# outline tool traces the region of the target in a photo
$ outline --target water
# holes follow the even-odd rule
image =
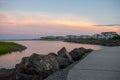
[[[29,56],[33,53],[42,54],[46,55],[47,54],[51,52],[55,52],[55,53],[63,47],[66,47],[67,50],[70,51],[75,48],[83,47],[86,48],[90,48],[96,50],[98,50],[102,48],[102,47],[98,45],[94,45],[84,44],[73,43],[58,41],[13,41],[11,42],[15,42],[26,46],[28,48],[24,51],[20,52],[12,52],[12,53],[0,56],[0,68],[14,68],[15,66],[15,64],[19,63],[21,61],[22,57]]]

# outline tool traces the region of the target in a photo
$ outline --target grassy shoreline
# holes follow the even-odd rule
[[[21,51],[26,49],[26,47],[22,45],[12,42],[0,42],[0,55],[2,55],[12,52],[17,51]]]

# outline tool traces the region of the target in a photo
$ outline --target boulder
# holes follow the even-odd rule
[[[86,53],[87,51],[88,50],[82,47],[80,47],[79,50],[80,53]]]
[[[20,63],[15,65],[16,70],[19,72],[25,73],[25,68],[26,66],[29,62],[29,57],[23,57]]]
[[[32,54],[29,58],[23,58],[21,62],[21,63],[16,65],[16,69],[20,72],[28,74],[37,75],[38,74],[42,74],[44,78],[45,77],[46,77],[51,74],[59,70],[59,65],[55,57],[50,55],[43,55],[35,54],[36,53]]]
[[[87,51],[85,52],[89,53],[93,51],[93,49],[87,49]]]
[[[56,58],[57,54],[52,52],[47,55],[55,56]]]
[[[73,49],[70,53],[69,53],[74,61],[76,61],[82,58],[82,56],[86,54],[87,53],[89,53],[93,51],[93,49],[86,49],[82,47],[78,48]]]
[[[10,80],[12,76],[13,77],[16,73],[15,69],[0,69],[0,80]]]
[[[59,63],[60,69],[62,69],[70,65],[71,63],[68,59],[60,56],[56,56],[57,62]]]
[[[0,80],[42,80],[50,75],[55,72],[68,66],[72,63],[73,59],[75,61],[80,59],[83,55],[92,51],[94,50],[90,49],[86,49],[81,47],[82,48],[76,48],[69,53],[67,51],[65,47],[62,48],[62,49],[58,51],[58,55],[54,53],[50,53],[47,55],[40,55],[35,53],[30,56],[31,57],[26,57],[22,58],[21,62],[18,65],[17,63],[14,69],[0,69]]]
[[[58,54],[58,56],[65,58],[66,58],[71,62],[73,62],[72,58],[64,46],[63,48],[62,48],[57,52]]]
[[[85,53],[85,51],[80,48],[76,48],[74,49],[69,53],[74,61],[76,61],[80,59]]]
[[[14,75],[11,79],[12,80],[43,80],[42,76],[40,75],[30,75],[22,73],[18,73]]]

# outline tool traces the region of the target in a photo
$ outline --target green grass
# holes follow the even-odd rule
[[[26,48],[26,47],[16,43],[12,42],[0,42],[0,55],[6,54],[10,52],[17,51],[21,50]]]

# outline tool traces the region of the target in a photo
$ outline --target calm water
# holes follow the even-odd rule
[[[0,57],[0,68],[14,68],[15,64],[19,63],[21,61],[22,57],[29,56],[33,53],[43,54],[47,54],[51,52],[56,52],[63,47],[66,47],[68,51],[71,51],[72,49],[81,47],[95,49],[93,50],[98,50],[102,48],[101,46],[97,45],[82,44],[73,43],[58,41],[13,41],[11,42],[15,42],[26,46],[28,48],[24,51],[20,52],[12,52],[12,53],[1,56]]]

